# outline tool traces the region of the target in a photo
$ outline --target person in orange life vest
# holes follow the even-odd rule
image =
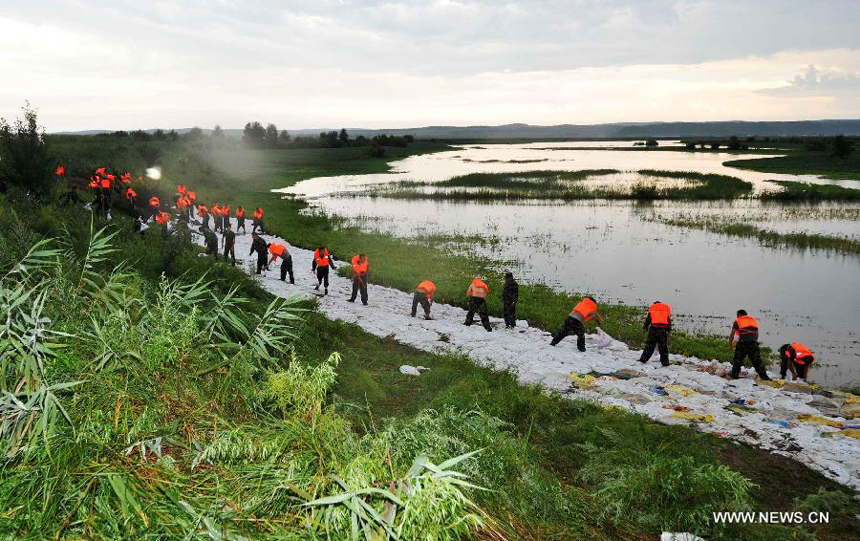
[[[739,376],[741,368],[745,357],[749,357],[751,363],[761,379],[767,381],[771,380],[761,362],[758,338],[758,325],[755,319],[748,315],[745,310],[737,310],[737,317],[732,326],[729,338],[729,347],[735,349],[732,365],[731,378],[736,380]],[[737,334],[737,342],[734,341]]]
[[[360,292],[362,303],[365,307],[368,303],[367,283],[368,261],[364,253],[353,256],[351,261],[353,272],[353,278],[352,293],[348,302],[355,302],[356,298]]]
[[[158,210],[154,216],[154,218],[157,224],[162,226],[162,237],[168,237],[169,233],[168,226],[168,222],[169,216],[165,211]]]
[[[204,205],[202,204],[197,207],[199,217],[201,218],[203,227],[209,228],[208,221],[209,223],[209,209]]]
[[[223,221],[222,220],[222,215],[221,208],[220,204],[216,202],[211,208],[211,213],[213,217],[214,222],[214,226],[213,231],[217,231],[222,228]]]
[[[262,233],[263,231],[263,220],[264,212],[261,207],[257,207],[253,214],[252,229],[252,233],[256,231],[258,227]]]
[[[111,189],[113,184],[114,175],[105,175],[99,179],[100,195],[99,202],[101,213],[108,214],[112,205]]]
[[[228,222],[225,226],[223,231],[222,240],[223,249],[225,260],[230,259],[232,264],[235,265],[236,260],[235,255],[235,234],[232,230],[231,224]]]
[[[185,195],[187,190],[185,185],[178,185],[177,187],[177,191],[181,196],[184,195]]]
[[[226,225],[230,224],[230,205],[222,205],[222,232]]]
[[[193,216],[193,212],[196,207],[196,193],[191,190],[186,190],[186,196],[188,200],[189,204],[188,209],[188,216],[190,220]]]
[[[127,171],[121,177],[122,183],[128,185],[132,183],[131,173]]]
[[[257,267],[256,274],[261,274],[262,270],[267,267],[266,253],[267,255],[267,243],[256,233],[252,231],[252,243],[250,248],[249,255],[250,255],[257,251]]]
[[[272,254],[268,265],[270,265],[276,261],[279,257],[283,260],[280,269],[280,281],[286,281],[287,274],[289,274],[291,284],[294,284],[294,278],[292,258],[285,245],[277,243],[270,243],[268,249],[270,254]]]
[[[466,293],[469,299],[469,307],[464,325],[469,326],[473,324],[475,312],[479,314],[482,324],[488,333],[492,331],[489,320],[486,304],[486,298],[490,289],[482,279],[475,277],[468,288]]]
[[[243,206],[238,206],[236,209],[235,214],[237,222],[237,226],[236,231],[238,234],[239,229],[243,229],[243,233],[247,232],[245,228],[245,211]]]
[[[125,197],[129,202],[132,205],[134,205],[136,200],[137,194],[133,188],[129,186],[126,191]]]
[[[555,346],[564,338],[573,332],[577,337],[577,349],[582,352],[586,351],[585,344],[585,339],[584,324],[596,318],[601,325],[604,320],[598,309],[595,299],[590,296],[586,296],[577,303],[565,321],[562,327],[559,331],[553,338],[550,345]]]
[[[642,363],[647,363],[653,354],[656,345],[660,355],[660,361],[663,366],[669,366],[668,337],[672,329],[671,310],[670,306],[659,301],[656,301],[650,306],[643,325],[643,330],[648,331],[645,346],[639,360]]]
[[[436,285],[432,281],[424,280],[417,286],[413,296],[413,300],[411,314],[412,318],[416,316],[418,303],[420,303],[425,313],[425,319],[428,320],[434,319],[430,316],[430,310],[436,290]]]
[[[333,259],[326,248],[324,246],[320,246],[317,250],[314,251],[312,265],[312,272],[316,271],[316,274],[318,282],[314,289],[319,290],[320,285],[324,285],[324,294],[327,295],[329,282],[329,266],[333,269],[336,268],[333,262]]]
[[[789,343],[784,345],[779,348],[779,352],[781,361],[780,378],[785,380],[788,369],[790,370],[794,380],[800,379],[806,381],[808,377],[811,365],[815,360],[814,354],[805,345],[798,343]]]
[[[55,176],[59,178],[57,179],[61,179],[63,178],[65,173],[65,169],[63,165],[58,165],[55,171]]]

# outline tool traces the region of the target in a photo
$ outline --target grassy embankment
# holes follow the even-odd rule
[[[752,185],[737,178],[719,175],[650,170],[636,171],[642,179],[634,184],[617,187],[603,186],[590,186],[588,180],[621,172],[611,169],[574,171],[532,171],[516,173],[475,173],[440,182],[405,181],[377,188],[371,192],[371,196],[406,199],[485,200],[506,200],[529,199],[570,201],[591,199],[652,200],[706,200],[733,199],[749,195],[752,190]],[[688,181],[689,186],[661,186],[657,178],[667,178]]]
[[[811,151],[797,148],[787,152],[785,156],[774,158],[770,158],[727,161],[725,165],[742,169],[747,169],[769,173],[794,174],[806,174],[819,175],[829,178],[847,180],[860,180],[860,150],[856,150],[846,158],[832,156],[829,151]]]
[[[262,368],[278,371],[280,361],[257,367],[254,357],[211,371],[218,363],[204,343],[188,342],[196,333],[179,325],[189,312],[151,308],[157,276],[192,279],[206,272],[219,295],[235,284],[250,299],[243,312],[258,318],[268,298],[253,282],[232,268],[195,257],[195,249],[180,242],[131,235],[126,220],[113,259],[127,260],[137,275],[125,298],[155,313],[140,333],[128,338],[123,326],[108,329],[118,357],[96,371],[89,361],[105,349],[84,341],[49,369],[58,380],[88,378],[66,404],[77,433],[61,422],[52,441],[53,456],[38,446],[25,462],[7,464],[2,477],[6,531],[21,537],[41,537],[56,530],[91,536],[158,534],[172,536],[202,530],[218,535],[227,530],[259,536],[300,530],[302,492],[339,491],[323,477],[331,471],[359,484],[399,477],[416,452],[427,451],[436,462],[456,453],[485,448],[469,465],[472,480],[499,492],[474,491],[471,495],[489,515],[489,523],[509,537],[560,537],[636,538],[665,529],[698,531],[716,537],[769,539],[796,536],[799,531],[776,526],[718,528],[708,524],[709,510],[738,505],[770,510],[815,506],[817,489],[840,502],[838,520],[816,531],[825,536],[844,536],[856,526],[842,490],[797,463],[683,428],[659,426],[638,416],[545,395],[536,388],[519,386],[512,375],[483,369],[462,358],[426,354],[367,335],[353,326],[331,322],[310,312],[295,344],[301,359],[314,366],[334,351],[342,352],[338,381],[327,402],[354,422],[353,428],[370,439],[357,443],[333,413],[317,432],[307,430],[307,416],[273,407],[271,395],[261,392]],[[14,245],[19,251],[42,236],[62,236],[67,228],[80,239],[88,224],[82,211],[29,206],[24,199],[2,206],[5,255]],[[60,301],[49,305],[57,321],[79,334],[98,303],[84,297],[72,305]],[[138,447],[129,458],[121,451],[129,445],[163,435],[168,457],[138,461]],[[421,378],[406,378],[395,371],[403,362],[433,367]],[[192,440],[203,446],[213,463],[195,469]],[[727,464],[759,484],[751,493],[720,463]],[[387,452],[363,454],[359,451],[382,443]],[[269,200],[269,216],[286,210]],[[193,163],[185,154],[177,153],[176,163]],[[418,413],[429,406],[444,413]],[[124,353],[138,350],[143,361]],[[44,475],[31,476],[34,466]],[[479,407],[482,413],[463,414]]]

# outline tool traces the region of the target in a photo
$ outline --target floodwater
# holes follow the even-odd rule
[[[678,326],[687,330],[727,334],[736,310],[743,307],[760,321],[762,341],[775,348],[786,342],[803,342],[818,354],[819,364],[813,370],[811,380],[831,385],[856,384],[860,378],[860,337],[857,332],[860,310],[860,257],[808,250],[764,247],[757,241],[662,224],[661,219],[694,219],[740,221],[783,232],[803,231],[860,239],[860,204],[782,205],[748,200],[706,203],[663,201],[648,204],[620,201],[549,202],[545,201],[487,202],[394,199],[338,196],[336,192],[362,190],[361,185],[402,180],[443,180],[477,167],[539,169],[657,169],[728,174],[762,185],[768,179],[830,182],[819,177],[764,174],[727,168],[718,160],[737,159],[737,155],[661,151],[557,150],[564,147],[538,143],[526,145],[488,145],[396,161],[397,174],[310,179],[286,190],[312,199],[313,210],[337,215],[352,223],[402,237],[417,237],[439,233],[482,239],[450,248],[515,263],[512,269],[523,283],[543,283],[564,291],[595,294],[599,300],[644,306],[657,299],[672,304]],[[546,162],[508,163],[528,155]],[[549,166],[557,153],[567,166]],[[477,163],[480,154],[482,160],[505,159],[509,162]]]

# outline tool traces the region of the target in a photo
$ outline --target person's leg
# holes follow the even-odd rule
[[[236,262],[235,253],[235,245],[232,245],[230,249],[230,252],[232,264],[234,264],[234,266]]]
[[[503,316],[505,323],[506,327],[511,327],[515,326],[515,318],[512,314],[513,310],[513,306],[510,304],[503,301]]]
[[[785,379],[788,371],[789,359],[787,355],[780,355],[780,379]]]
[[[811,364],[804,364],[796,363],[796,369],[797,377],[804,381],[806,381],[808,377]]]
[[[570,333],[572,326],[571,321],[574,319],[568,316],[563,323],[562,326],[553,338],[550,344],[554,346],[557,344]]]
[[[324,282],[324,286],[325,294],[329,293],[328,292],[329,282],[329,269],[328,265],[323,267],[324,271],[323,274]]]
[[[575,332],[577,336],[577,349],[581,352],[586,352],[584,326],[579,320],[573,319],[574,323],[573,332]]]
[[[735,379],[739,377],[741,368],[743,364],[743,361],[747,354],[748,354],[747,343],[740,342],[736,345],[733,358],[732,365],[731,377]]]
[[[352,286],[351,297],[347,300],[350,302],[355,302],[357,295],[358,297],[359,285],[359,277],[357,274],[353,276],[352,282]]]
[[[642,363],[647,363],[652,356],[656,346],[657,342],[656,337],[653,331],[649,329],[644,347],[641,355],[639,361]]]
[[[288,255],[285,259],[283,264],[287,266],[287,271],[289,278],[290,284],[295,284],[294,278],[293,265],[291,255]]]
[[[478,299],[478,312],[480,316],[484,328],[489,332],[493,331],[490,325],[488,313],[485,299]]]
[[[660,356],[661,365],[665,366],[669,366],[668,334],[666,331],[661,329],[657,335],[657,345]]]
[[[412,317],[415,317],[417,313],[417,307],[420,301],[420,293],[416,292],[415,292],[413,296],[413,298],[411,314]]]
[[[363,306],[368,304],[368,287],[366,279],[366,276],[363,276],[360,283],[360,293]]]
[[[283,259],[280,268],[280,280],[285,282],[286,278],[287,271],[286,264],[286,259]]]
[[[474,297],[470,297],[468,303],[468,309],[464,325],[469,326],[473,324],[476,307],[476,301]]]
[[[424,308],[425,315],[425,319],[431,319],[430,312],[431,306],[428,297],[425,295],[423,295],[420,300],[423,310]]]
[[[750,352],[750,359],[753,366],[755,370],[761,379],[766,381],[770,380],[770,379],[761,361],[760,350],[758,342],[753,342]]]

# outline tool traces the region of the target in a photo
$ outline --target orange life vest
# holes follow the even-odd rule
[[[96,175],[100,176],[104,176],[106,173],[106,171],[104,167],[97,169],[95,172]]]
[[[222,207],[222,216],[227,217],[229,217],[230,212],[230,208],[229,205]]]
[[[61,165],[59,166],[58,166],[55,172],[55,175],[58,176],[63,176],[65,171],[64,167]]]
[[[669,305],[662,303],[653,303],[649,309],[649,313],[651,320],[651,325],[668,325],[671,314],[671,309]]]
[[[188,190],[187,192],[187,196],[191,202],[194,202],[196,199],[196,194],[194,191]]]
[[[467,295],[470,297],[486,298],[489,291],[488,285],[479,278],[474,278],[467,291]]]
[[[244,208],[242,207],[238,207],[235,214],[236,216],[236,218],[243,218],[244,216]]]
[[[149,206],[155,208],[159,206],[160,202],[159,198],[156,196],[152,196],[149,200]]]
[[[131,178],[131,174],[130,172],[126,172],[122,175],[121,179],[123,183],[130,184],[132,180]]]
[[[758,326],[756,320],[752,317],[747,315],[738,317],[735,321],[738,329],[738,334],[742,335],[747,334],[755,334],[758,330]]]
[[[814,356],[811,350],[808,349],[805,345],[798,343],[791,343],[790,346],[795,352],[795,359],[799,362],[806,364],[811,364],[814,360]]]
[[[282,256],[286,250],[286,246],[279,244],[273,243],[269,245],[269,252],[276,258]]]
[[[254,213],[253,215],[255,220],[261,220],[264,214],[264,212],[261,208],[257,208]]]
[[[212,214],[217,217],[221,215],[221,208],[220,206],[217,202],[211,209]]]
[[[595,302],[588,298],[584,298],[576,304],[571,313],[571,314],[575,313],[579,315],[584,323],[593,319],[597,310],[597,306]]]
[[[368,270],[368,262],[366,256],[363,261],[360,261],[359,255],[355,255],[352,259],[352,268],[356,274],[366,274]]]
[[[99,188],[100,184],[100,181],[98,177],[94,176],[90,178],[89,185],[90,189],[95,189]]]
[[[168,219],[169,218],[168,214],[162,211],[160,211],[156,214],[155,218],[156,222],[160,225],[164,224]]]
[[[177,207],[180,211],[184,211],[187,208],[188,204],[187,199],[183,196],[184,197],[180,197],[177,201]]]
[[[314,251],[313,257],[317,267],[324,267],[329,265],[329,253],[327,249],[323,249],[322,255],[318,249]]]
[[[186,186],[184,185],[178,185],[177,187],[177,191],[179,194],[184,195],[186,192]]]
[[[202,205],[198,206],[198,214],[201,218],[205,218],[207,215],[209,210],[205,205]]]
[[[137,195],[135,191],[130,187],[129,187],[126,192],[126,198],[130,201],[135,198],[137,197]]]
[[[104,178],[100,180],[100,187],[103,189],[110,189],[112,184],[110,179]]]
[[[415,291],[426,294],[427,298],[432,300],[435,294],[436,290],[436,285],[432,281],[426,280],[422,281],[417,287]]]

